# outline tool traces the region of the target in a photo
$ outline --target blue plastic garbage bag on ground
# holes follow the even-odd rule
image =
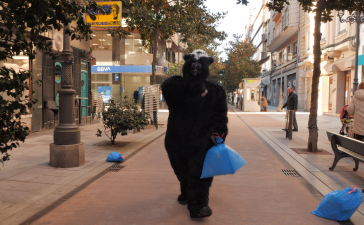
[[[106,161],[111,162],[119,162],[123,161],[128,157],[125,157],[121,154],[117,152],[113,152],[109,154],[106,160]]]
[[[363,200],[363,194],[360,190],[355,187],[351,188],[352,187],[348,187],[343,190],[337,190],[329,193],[325,195],[323,199],[319,204],[315,211],[311,213],[320,217],[332,220],[339,221],[347,221],[359,207]]]
[[[216,139],[217,146],[213,146],[213,147],[209,149],[205,157],[202,173],[200,179],[220,175],[233,174],[239,169],[246,164],[243,158],[235,151],[226,145],[222,143],[222,139],[218,136]]]

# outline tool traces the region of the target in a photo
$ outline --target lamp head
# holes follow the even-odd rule
[[[172,40],[170,38],[166,40],[166,46],[169,50],[172,46]]]

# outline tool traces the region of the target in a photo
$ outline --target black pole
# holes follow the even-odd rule
[[[353,85],[353,93],[354,95],[356,91],[358,86],[358,57],[360,42],[360,26],[361,22],[360,13],[361,12],[357,11],[356,14],[357,34],[356,32],[356,47],[355,64],[355,75]]]

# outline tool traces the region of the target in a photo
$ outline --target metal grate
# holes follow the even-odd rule
[[[285,176],[287,176],[300,177],[299,173],[297,171],[289,169],[281,169]]]
[[[117,172],[121,170],[121,169],[125,167],[126,166],[115,165],[113,165],[106,169],[107,172]]]

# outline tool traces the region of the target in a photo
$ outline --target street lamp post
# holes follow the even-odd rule
[[[356,40],[356,46],[355,65],[355,74],[353,84],[353,95],[357,89],[358,85],[358,57],[360,41],[360,24],[364,23],[364,15],[362,14],[358,11],[353,13],[345,19],[343,18],[344,14],[344,12],[343,11],[339,11],[338,14],[341,24],[342,23],[346,22],[351,24],[356,23],[357,27]]]
[[[279,102],[277,108],[277,112],[280,112],[284,111],[282,109],[283,104],[282,101],[282,89],[283,71],[283,64],[285,61],[284,56],[282,56],[282,57],[279,63],[280,63],[281,67],[281,79],[280,77],[281,82],[280,89]],[[277,54],[275,51],[272,55],[272,60],[275,62],[277,62]],[[292,59],[292,53],[288,53],[287,57],[287,61],[290,62]]]
[[[59,90],[59,123],[54,132],[54,143],[50,143],[50,165],[56,167],[75,167],[83,165],[85,162],[85,147],[81,140],[80,130],[75,121],[75,96],[76,92],[73,88],[72,83],[72,74],[73,58],[70,43],[70,36],[66,32],[70,25],[64,27],[64,34],[63,49],[61,57],[62,68],[61,81],[61,90]],[[81,106],[79,106],[79,110],[81,110]]]

